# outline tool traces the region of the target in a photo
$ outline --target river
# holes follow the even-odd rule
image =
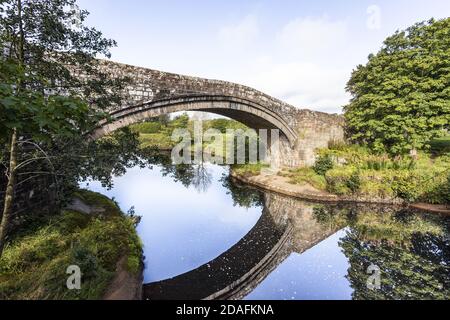
[[[115,199],[125,213],[131,208],[142,218],[137,230],[144,244],[145,265],[144,274],[144,299],[201,299],[205,298],[305,300],[314,299],[448,299],[450,295],[450,258],[449,219],[430,214],[407,211],[399,208],[362,205],[343,205],[314,203],[258,190],[241,184],[229,177],[229,167],[209,164],[175,166],[166,161],[159,161],[146,166],[134,166],[114,178],[111,190],[105,187],[98,181],[90,181],[81,185]]]

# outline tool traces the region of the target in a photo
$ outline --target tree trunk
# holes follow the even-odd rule
[[[4,201],[4,205],[2,217],[0,227],[0,258],[1,258],[6,241],[7,233],[9,229],[12,215],[14,194],[15,182],[15,178],[17,162],[17,131],[15,128],[11,136],[10,153],[9,173],[9,177],[5,194]]]

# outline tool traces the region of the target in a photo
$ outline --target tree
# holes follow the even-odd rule
[[[231,197],[233,201],[233,205],[242,207],[249,208],[257,206],[262,207],[264,206],[264,193],[258,190],[248,186],[237,183],[230,175],[224,174],[221,178],[222,186],[228,190],[227,192]]]
[[[3,160],[6,168],[7,183],[0,228],[0,257],[4,246],[11,219],[13,209],[14,193],[18,177],[18,171],[42,157],[47,158],[45,150],[53,147],[60,141],[70,138],[82,137],[97,121],[105,115],[102,110],[111,105],[120,101],[118,96],[110,93],[112,88],[120,88],[123,84],[123,79],[110,79],[96,67],[96,55],[110,56],[109,48],[116,44],[113,40],[103,38],[102,34],[93,28],[82,25],[89,12],[80,11],[76,5],[76,0],[0,0],[0,66],[1,70],[0,97],[0,139],[7,142],[6,156]],[[31,145],[42,152],[43,156],[25,160],[20,163],[21,153],[25,144]]]
[[[414,213],[408,210],[391,207],[382,207],[364,204],[350,206],[343,204],[336,205],[319,205],[314,208],[313,214],[318,223],[331,230],[345,228],[345,235],[339,239],[339,246],[348,260],[349,266],[346,277],[353,291],[352,298],[357,300],[394,299],[398,300],[413,299],[447,299],[450,292],[450,274],[448,270],[450,258],[450,252],[449,225],[445,218],[432,214]],[[371,264],[380,268],[380,289],[372,289],[367,286],[369,275],[368,268]]]
[[[432,19],[427,22],[418,23],[403,31],[399,31],[384,41],[384,45],[376,55],[370,55],[366,66],[360,65],[353,72],[346,88],[352,95],[351,103],[344,107],[348,136],[355,142],[367,144],[376,152],[388,152],[395,155],[403,154],[415,149],[428,148],[428,142],[433,138],[445,135],[449,128],[450,116],[450,18],[436,21]]]
[[[389,238],[383,243],[376,243],[364,239],[356,229],[349,229],[344,237],[340,239],[339,244],[348,260],[350,265],[346,278],[348,279],[353,290],[352,297],[356,300],[384,300],[388,299],[399,300],[423,299],[434,300],[448,300],[449,291],[448,284],[450,280],[448,270],[448,256],[449,242],[445,238],[429,234],[416,233],[411,235],[411,245],[403,247],[396,243],[389,243]],[[381,270],[381,286],[379,290],[369,289],[367,285],[368,274],[366,269],[371,265],[379,266]]]

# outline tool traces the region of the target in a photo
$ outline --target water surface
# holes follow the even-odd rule
[[[110,191],[96,181],[90,182],[88,188],[116,199],[124,212],[132,208],[143,218],[137,230],[144,243],[145,264],[144,279],[147,298],[164,299],[200,298],[269,299],[303,300],[308,299],[449,299],[450,275],[449,220],[435,215],[409,212],[398,208],[358,205],[329,205],[308,202],[254,189],[235,182],[228,175],[228,167],[208,164],[174,166],[164,160],[149,166],[135,166],[113,179],[113,187]],[[380,289],[368,289],[367,282],[371,274],[367,271],[372,264],[380,269]]]

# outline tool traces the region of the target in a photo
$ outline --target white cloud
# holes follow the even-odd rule
[[[250,14],[243,18],[242,20],[235,24],[229,25],[222,27],[219,31],[219,38],[222,44],[226,45],[243,46],[256,39],[259,34],[259,28],[258,21],[255,15]]]
[[[343,45],[342,44],[346,42],[348,33],[347,24],[343,21],[332,21],[326,15],[316,18],[308,17],[295,19],[287,23],[282,29],[278,36],[279,41],[285,50],[289,50],[294,54],[299,55],[303,58],[312,58],[323,57],[324,54],[329,54],[331,53],[326,51]]]
[[[332,20],[325,15],[314,17],[297,18],[287,22],[275,33],[265,35],[264,39],[257,39],[259,32],[258,22],[255,16],[249,14],[237,24],[220,29],[220,38],[226,45],[233,45],[233,51],[236,55],[236,59],[229,62],[234,64],[239,63],[241,67],[237,70],[233,68],[227,79],[235,82],[242,83],[271,95],[300,108],[305,108],[327,112],[338,113],[342,111],[342,106],[348,103],[350,97],[345,91],[345,86],[350,76],[352,64],[348,51],[350,37],[347,22],[339,20]],[[253,50],[257,47],[264,50]]]
[[[345,90],[345,85],[349,77],[349,73],[347,69],[343,68],[337,68],[323,67],[318,64],[307,62],[278,63],[265,60],[254,65],[254,72],[251,76],[246,78],[245,83],[289,103],[299,108],[305,108],[318,110],[328,112],[340,112],[342,106],[348,102],[349,97]]]

